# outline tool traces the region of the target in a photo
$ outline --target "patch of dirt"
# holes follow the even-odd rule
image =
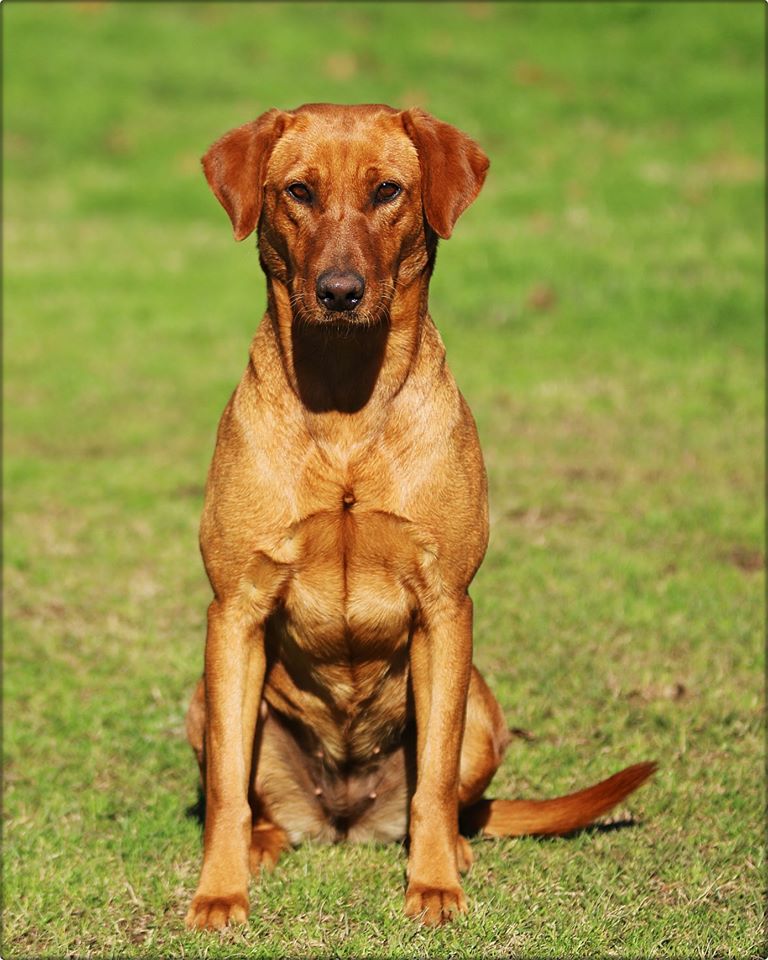
[[[538,312],[545,312],[553,308],[557,303],[558,299],[557,294],[552,286],[545,284],[536,284],[529,292],[524,303],[527,307]]]
[[[537,738],[532,732],[526,729],[518,727],[509,727],[508,731],[512,737],[523,740],[527,742],[534,742]]]
[[[746,573],[752,573],[761,571],[765,569],[765,558],[763,552],[759,550],[743,546],[738,546],[731,550],[726,559],[731,563]]]
[[[472,19],[480,21],[487,20],[491,17],[493,5],[485,0],[475,0],[464,4],[463,8],[466,14]]]
[[[622,695],[627,699],[633,701],[647,703],[663,700],[678,702],[689,698],[691,694],[687,687],[679,681],[664,685],[649,685],[639,688],[633,688]]]
[[[172,494],[173,498],[181,497],[188,498],[203,498],[205,491],[205,484],[191,483],[177,486]]]
[[[359,66],[357,58],[354,55],[346,53],[333,53],[326,58],[324,65],[325,73],[333,79],[338,80],[348,80],[355,76],[359,71]]]
[[[522,506],[508,509],[504,512],[503,517],[519,522],[524,527],[534,529],[550,526],[559,526],[570,525],[590,518],[589,512],[581,508],[548,509],[548,508]]]
[[[619,474],[617,470],[608,467],[600,466],[591,467],[577,466],[569,466],[560,471],[562,475],[570,481],[577,482],[581,481],[598,482],[616,482],[619,478]]]
[[[534,62],[521,60],[514,64],[511,72],[515,82],[522,86],[546,89],[561,93],[567,90],[567,85],[563,78]]]

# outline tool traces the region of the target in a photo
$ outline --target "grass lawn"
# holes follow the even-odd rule
[[[24,3],[3,4],[5,74],[4,583],[4,957],[676,957],[757,958],[763,947],[763,444],[763,3],[376,4]],[[197,550],[197,526],[218,417],[245,364],[248,343],[264,309],[264,284],[252,242],[234,245],[228,222],[200,175],[198,158],[213,138],[267,108],[320,100],[420,105],[474,135],[493,160],[487,187],[439,253],[431,304],[454,371],[478,421],[489,473],[492,527],[489,555],[474,584],[476,658],[514,726],[531,734],[514,738],[492,793],[544,797],[588,784],[627,763],[656,758],[660,773],[618,813],[635,824],[551,841],[528,839],[474,843],[476,863],[465,885],[472,912],[448,928],[424,932],[402,917],[405,859],[401,847],[300,847],[257,887],[249,926],[219,934],[187,933],[182,922],[202,862],[195,764],[182,732],[186,700],[201,669],[208,589]]]

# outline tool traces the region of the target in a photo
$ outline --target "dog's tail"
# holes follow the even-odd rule
[[[553,835],[564,834],[587,826],[622,800],[646,781],[658,767],[655,762],[644,762],[629,767],[590,787],[566,796],[539,801],[483,799],[462,811],[460,817],[462,832],[493,837],[507,837],[529,835]]]

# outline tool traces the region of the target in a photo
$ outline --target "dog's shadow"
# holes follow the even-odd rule
[[[199,782],[197,785],[197,796],[195,802],[189,805],[185,811],[185,816],[190,819],[196,820],[202,830],[205,820],[205,813],[206,807],[204,790]]]
[[[558,835],[540,835],[532,837],[538,841],[549,842],[572,839],[582,835],[586,836],[595,835],[606,834],[638,826],[643,822],[633,817],[629,816],[624,818],[613,821],[602,823],[599,822]]]

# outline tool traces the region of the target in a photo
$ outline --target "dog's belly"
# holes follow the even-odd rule
[[[264,715],[254,789],[267,816],[286,831],[293,844],[307,839],[324,842],[379,840],[384,842],[402,839],[406,832],[409,801],[415,778],[413,766],[415,758],[413,725],[407,727],[401,744],[388,752],[381,752],[365,761],[336,766],[307,747],[304,730],[278,716],[274,710],[267,710]]]
[[[280,609],[270,620],[267,633],[269,666],[264,695],[272,707],[303,726],[309,748],[322,751],[328,762],[336,765],[363,761],[392,746],[402,734],[407,714],[408,645],[416,602],[414,586],[420,575],[424,549],[417,541],[408,522],[384,512],[350,510],[317,513],[297,525],[286,547],[294,554],[290,564],[292,571]]]

